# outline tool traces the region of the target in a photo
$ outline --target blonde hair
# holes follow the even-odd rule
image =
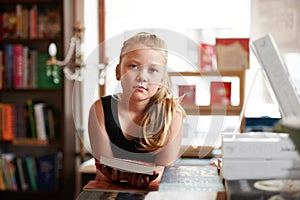
[[[171,82],[167,73],[167,71],[165,68],[165,75],[164,81],[162,86],[150,100],[146,107],[144,111],[144,116],[141,123],[142,129],[142,137],[140,138],[141,150],[150,151],[154,151],[165,146],[168,142],[169,138],[168,136],[168,132],[170,128],[172,120],[176,112],[178,112],[185,116],[185,111],[181,106],[178,98],[175,98],[171,90]],[[149,48],[161,51],[165,59],[165,63],[167,63],[167,53],[166,46],[165,42],[154,34],[143,32],[141,32],[126,40],[123,44],[121,51],[120,59],[122,59],[122,56],[131,51],[144,48]]]

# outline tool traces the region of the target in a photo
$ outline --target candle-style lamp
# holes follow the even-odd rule
[[[47,62],[47,75],[49,76],[53,76],[53,80],[55,84],[57,80],[55,76],[56,76],[55,72],[57,67],[62,68],[65,76],[69,80],[81,81],[83,80],[83,76],[85,64],[83,62],[83,56],[81,51],[81,47],[83,35],[84,27],[83,29],[82,23],[78,22],[75,27],[74,30],[74,34],[71,38],[68,51],[67,52],[66,56],[63,61],[57,60],[56,56],[57,52],[57,48],[54,42],[49,45],[48,51],[50,58]],[[74,56],[74,62],[72,59]]]

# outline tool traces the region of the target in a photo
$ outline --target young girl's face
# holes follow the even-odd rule
[[[166,60],[161,51],[148,48],[146,49],[141,49],[132,51],[122,56],[120,63],[117,68],[117,77],[121,82],[123,94],[132,99],[137,100],[143,100],[150,99],[157,91],[161,87],[165,74],[165,70]]]

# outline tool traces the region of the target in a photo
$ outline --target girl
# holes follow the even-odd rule
[[[166,166],[171,165],[180,155],[180,146],[182,135],[182,124],[185,113],[178,100],[174,98],[170,89],[170,82],[168,76],[166,67],[167,61],[167,54],[164,41],[153,34],[142,32],[130,38],[124,42],[121,51],[119,63],[116,68],[116,79],[121,82],[122,90],[121,94],[110,95],[102,97],[93,104],[90,110],[89,119],[89,135],[92,152],[96,162],[97,171],[96,180],[117,181],[125,179],[133,186],[142,187],[146,187],[154,180],[159,182],[163,171],[163,168],[151,176],[147,175],[123,172],[116,169],[112,169],[100,163],[99,160],[100,156],[113,157],[144,161],[150,162],[154,162],[158,165]]]

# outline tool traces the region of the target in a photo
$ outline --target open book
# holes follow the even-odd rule
[[[153,172],[159,167],[152,163],[144,162],[140,161],[130,160],[118,158],[114,158],[112,157],[110,158],[102,156],[100,158],[100,163],[110,167],[129,172],[145,174],[149,175],[153,175]]]
[[[300,98],[295,85],[292,79],[289,74],[287,67],[271,34],[268,34],[251,42],[251,47],[260,64],[264,70],[277,99],[281,113],[283,116],[283,118],[294,116],[299,117],[300,115]]]

